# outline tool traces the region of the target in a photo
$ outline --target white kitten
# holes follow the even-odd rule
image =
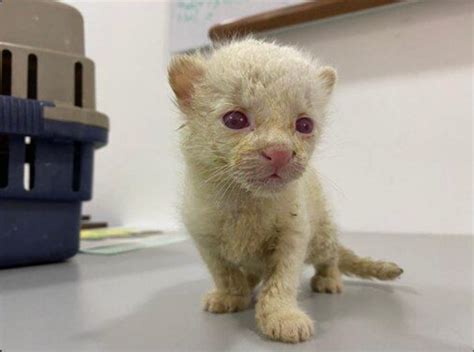
[[[205,310],[216,313],[234,312],[245,309],[250,305],[252,291],[258,283],[263,282],[256,306],[257,325],[265,335],[273,339],[288,342],[306,341],[313,333],[313,324],[310,318],[298,308],[296,297],[300,273],[304,262],[315,266],[316,273],[311,282],[312,289],[318,292],[339,293],[342,289],[341,273],[383,280],[394,279],[403,272],[396,264],[360,258],[338,243],[335,228],[327,210],[322,190],[316,175],[308,163],[324,129],[326,107],[336,81],[336,74],[333,68],[319,66],[314,60],[291,47],[280,46],[252,39],[245,39],[217,48],[207,55],[200,54],[175,57],[169,66],[169,80],[177,99],[177,103],[185,118],[185,124],[182,130],[182,149],[186,162],[186,188],[183,211],[184,221],[211,273],[215,283],[215,289],[205,296]]]

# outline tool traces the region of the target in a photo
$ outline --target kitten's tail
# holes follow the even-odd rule
[[[368,257],[363,258],[358,256],[351,250],[339,245],[339,268],[342,273],[349,276],[355,276],[366,279],[392,280],[400,276],[404,272],[396,263],[381,261],[376,261]]]

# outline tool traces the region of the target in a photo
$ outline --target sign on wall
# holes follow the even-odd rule
[[[266,1],[244,0],[185,0],[181,1],[173,1],[171,7],[171,18],[170,43],[172,52],[180,52],[190,50],[209,45],[208,32],[209,28],[215,24],[228,20],[251,15],[296,3],[303,1],[299,0],[284,0]]]

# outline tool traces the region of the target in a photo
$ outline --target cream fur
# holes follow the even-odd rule
[[[396,264],[373,261],[369,258],[360,258],[338,243],[335,227],[328,212],[325,199],[316,172],[308,163],[324,129],[326,108],[336,80],[336,73],[332,68],[322,67],[310,57],[293,48],[251,39],[232,42],[214,49],[210,53],[180,56],[173,59],[169,68],[170,83],[176,95],[178,105],[185,118],[181,144],[186,163],[186,178],[183,211],[184,221],[212,275],[216,287],[203,298],[205,310],[215,313],[235,312],[245,309],[250,305],[252,291],[261,282],[256,309],[257,324],[262,333],[272,339],[287,342],[306,341],[313,333],[313,322],[298,306],[296,299],[300,273],[305,262],[314,266],[316,273],[311,282],[312,289],[317,292],[338,293],[342,290],[341,273],[384,280],[398,277],[403,272]],[[260,150],[275,145],[293,150],[295,155],[291,165],[283,171],[284,182],[270,185],[253,181],[266,171],[261,159]],[[228,129],[222,122],[222,116],[229,110],[240,110],[247,114],[252,123],[251,128],[244,131]],[[315,120],[315,133],[307,137],[294,131],[294,120],[302,114]]]

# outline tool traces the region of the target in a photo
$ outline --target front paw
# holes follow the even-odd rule
[[[296,343],[308,340],[314,334],[314,325],[311,319],[303,312],[297,309],[291,309],[287,310],[280,310],[276,312],[261,316],[257,316],[257,324],[264,335],[274,340],[290,343]]]
[[[204,304],[204,310],[213,313],[227,313],[236,312],[244,310],[248,308],[251,302],[251,295],[232,295],[218,291],[211,291],[205,295],[203,300]]]

